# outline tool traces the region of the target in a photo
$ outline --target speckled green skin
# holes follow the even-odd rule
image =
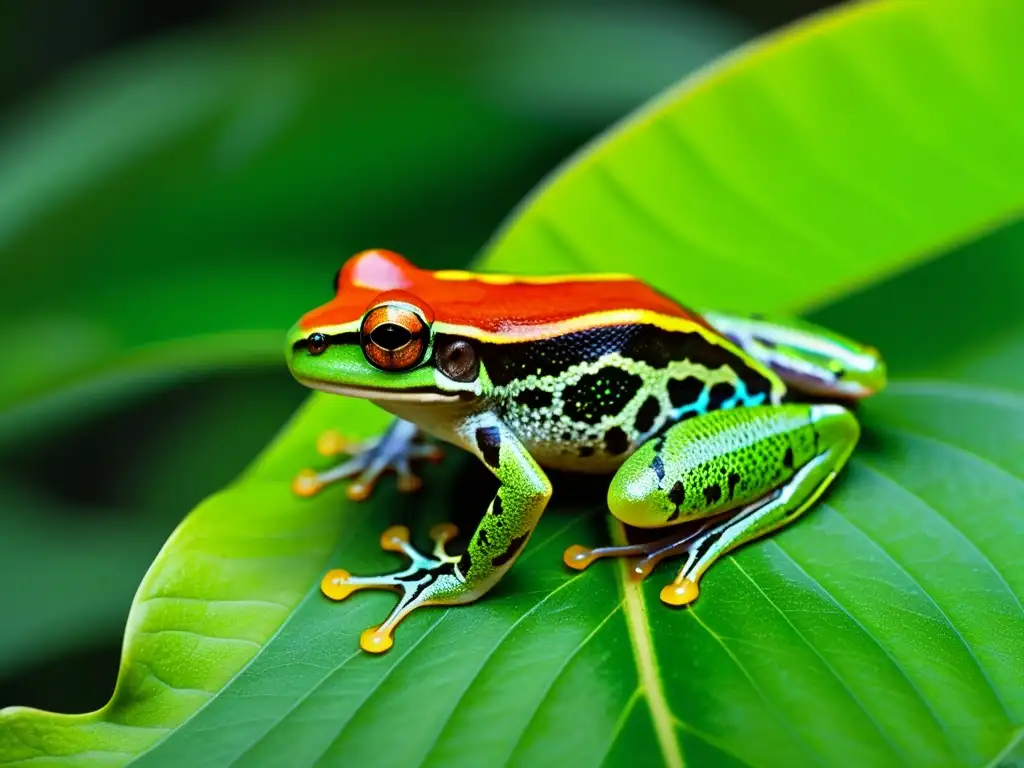
[[[627,524],[645,528],[666,526],[735,509],[749,508],[752,514],[727,519],[712,535],[697,540],[690,549],[691,556],[679,577],[695,581],[723,553],[785,524],[807,509],[832,481],[851,453],[859,436],[859,424],[850,411],[837,404],[788,404],[713,412],[671,428],[664,435],[643,445],[618,471],[609,490],[608,503],[613,514]]]
[[[478,598],[502,577],[521,552],[548,502],[552,488],[541,466],[588,472],[617,471],[608,493],[610,511],[628,525],[656,528],[736,509],[738,513],[711,528],[691,547],[682,575],[695,581],[723,552],[787,523],[809,507],[841,469],[860,435],[855,417],[840,405],[785,404],[791,382],[799,389],[845,397],[849,387],[877,387],[884,383],[884,368],[874,351],[833,335],[815,334],[810,326],[719,316],[733,335],[714,338],[702,333],[665,330],[655,325],[599,327],[539,341],[494,344],[466,338],[478,359],[474,397],[466,397],[466,379],[448,384],[442,367],[427,356],[422,365],[435,367],[436,392],[462,392],[457,403],[382,402],[378,404],[434,435],[473,452],[501,483],[461,558],[415,558],[415,571],[357,580],[363,586],[399,586],[406,594],[385,624],[389,628],[418,605],[464,603]],[[301,365],[325,367],[325,373],[307,369],[306,377],[330,381],[331,350]],[[834,355],[822,354],[828,343],[840,351]]]
[[[744,505],[764,496],[765,492],[790,480],[795,471],[818,453],[821,440],[809,405],[782,405],[717,411],[678,425],[662,436],[645,444],[625,463],[615,476],[609,495],[610,510],[622,521],[638,527],[660,527]],[[837,418],[853,420],[846,410],[839,409]]]

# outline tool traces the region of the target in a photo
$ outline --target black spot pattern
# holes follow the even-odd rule
[[[730,383],[720,382],[713,385],[710,390],[707,410],[711,411],[720,409],[723,403],[735,395],[735,389]]]
[[[732,500],[735,489],[741,478],[739,474],[735,472],[729,473],[728,482],[728,499]]]
[[[552,406],[553,397],[551,393],[541,389],[525,389],[515,396],[516,402],[528,408],[538,409]]]
[[[526,541],[530,534],[528,532],[518,537],[511,540],[508,547],[503,553],[492,559],[492,566],[499,567],[504,565],[515,557]]]
[[[461,556],[458,562],[458,568],[464,578],[468,577],[472,568],[472,558],[469,550],[467,549]]]
[[[643,385],[642,377],[608,365],[595,373],[583,375],[577,383],[566,388],[563,393],[563,414],[574,420],[592,424],[600,422],[603,417],[616,415],[631,401]]]
[[[794,455],[793,451],[792,446],[788,446],[784,455],[783,460],[783,464],[788,468],[792,469],[794,466]]]
[[[497,469],[500,465],[500,446],[501,440],[499,427],[490,426],[478,428],[476,432],[476,442],[485,462],[493,468]]]
[[[683,502],[685,495],[685,488],[682,480],[677,480],[668,492],[667,496],[670,502],[678,506]]]
[[[653,426],[660,412],[660,405],[658,399],[653,396],[649,396],[643,403],[637,413],[634,424],[636,431],[641,434],[648,432]]]
[[[478,535],[478,540],[481,546],[486,549],[490,549],[490,542],[488,533],[486,529],[480,528]]]
[[[655,455],[651,465],[655,472],[657,478],[659,482],[664,479],[665,473],[664,461],[660,455]]]
[[[596,360],[606,354],[616,351],[627,357],[660,369],[667,367],[671,362],[688,360],[714,370],[727,364],[744,381],[750,394],[770,393],[772,381],[750,367],[737,354],[724,346],[709,341],[699,332],[667,331],[652,325],[617,325],[590,329],[553,338],[508,344],[481,344],[480,351],[492,382],[499,387],[529,375],[559,375],[571,366]],[[680,407],[693,398],[674,406]]]
[[[710,368],[717,368],[734,360],[736,356],[725,348],[710,342],[698,332],[665,331],[654,326],[635,326],[637,330],[630,335],[622,349],[622,354],[635,360],[642,361],[655,368],[666,368],[672,361],[688,360],[701,363]]]
[[[762,393],[766,398],[770,396],[772,388],[772,382],[766,377],[753,369],[736,356],[730,366],[736,374],[746,385],[747,391],[750,396],[755,397]]]
[[[720,486],[716,483],[704,488],[703,492],[708,505],[712,505],[718,502],[722,496],[722,491]]]
[[[624,453],[628,450],[630,443],[629,439],[625,432],[618,426],[614,426],[607,431],[604,436],[604,441],[605,451],[612,455],[618,455]]]
[[[542,376],[559,375],[571,366],[596,360],[606,354],[621,350],[631,335],[646,326],[625,325],[594,328],[552,338],[517,343],[481,344],[481,352],[491,381],[499,387],[531,374]]]
[[[681,480],[677,480],[669,491],[667,497],[672,504],[674,504],[674,509],[671,515],[667,518],[667,522],[674,522],[680,515],[680,506],[685,496],[684,484]]]
[[[495,516],[499,516],[503,514],[503,504],[500,495],[496,494],[493,500],[492,505],[491,513]]]
[[[699,398],[704,388],[704,382],[694,376],[689,376],[683,380],[673,379],[668,382],[667,388],[671,404],[675,408],[680,408],[693,403]]]
[[[595,447],[591,446],[584,445],[579,447],[578,452],[578,456],[581,458],[588,458],[594,455],[595,451]]]

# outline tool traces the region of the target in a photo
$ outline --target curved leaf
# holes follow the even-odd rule
[[[453,508],[474,512],[493,481],[463,457],[430,472],[425,494],[401,505],[389,487],[365,505],[350,505],[336,488],[310,501],[293,498],[288,484],[297,469],[317,460],[314,438],[329,424],[363,435],[381,427],[385,415],[362,403],[315,396],[242,479],[195,510],[169,541],[141,585],[128,626],[122,670],[112,702],[101,712],[75,717],[11,708],[0,719],[0,762],[7,764],[117,766],[142,753],[141,764],[279,764],[285,754],[289,764],[496,764],[837,765],[982,765],[1014,753],[1024,719],[1023,568],[1015,546],[1024,534],[1024,497],[1019,436],[1024,428],[1024,381],[1012,379],[1008,362],[1024,354],[1019,313],[1012,303],[996,301],[987,311],[958,313],[963,330],[945,339],[945,358],[930,362],[927,380],[899,380],[900,370],[915,371],[914,343],[929,334],[937,309],[902,316],[900,303],[914,300],[916,274],[910,274],[894,300],[880,301],[888,285],[847,299],[838,307],[839,329],[877,343],[887,351],[896,382],[862,409],[865,437],[842,481],[821,506],[784,531],[727,557],[706,576],[702,599],[688,611],[662,609],[656,593],[671,571],[662,569],[640,587],[626,580],[622,564],[569,573],[559,563],[563,546],[622,536],[618,524],[607,525],[601,489],[558,477],[555,501],[513,572],[475,607],[418,612],[402,626],[394,650],[380,658],[358,652],[357,636],[391,604],[387,595],[361,595],[341,607],[320,599],[317,580],[325,568],[341,564],[355,572],[386,568],[393,561],[375,548],[378,531],[389,522],[414,521],[418,532]],[[945,28],[941,8],[956,16],[962,48],[979,45],[979,29],[993,33],[981,47],[997,50],[1002,31],[979,18],[1013,6],[974,3],[975,19],[958,4],[860,5],[781,36],[771,50],[830,52],[871,18],[883,40],[893,7],[918,15],[923,29]],[[1022,221],[986,238],[995,274],[1022,277],[1016,244],[1024,231]],[[936,269],[951,264],[952,291],[984,290],[990,274],[955,254],[920,270],[926,289]],[[658,286],[709,304],[719,289],[691,283],[692,272],[674,263],[659,274]],[[777,303],[811,304],[836,288],[823,268],[819,287],[813,269]],[[953,215],[932,218],[927,247],[964,239],[964,220]],[[740,77],[773,60],[757,48],[731,64]],[[1002,376],[1002,390],[975,383],[971,361]],[[762,290],[740,280],[733,300],[755,303]],[[979,350],[974,341],[997,328],[1008,330],[993,349]],[[830,237],[836,220],[814,217],[811,199],[805,220]],[[759,232],[764,223],[738,217],[732,229]],[[906,65],[917,73],[920,49],[910,44]],[[977,188],[965,186],[962,207],[974,206]],[[900,250],[892,259],[921,258],[920,250]]]
[[[966,239],[1024,210],[1020,180],[1024,171],[1024,58],[1019,55],[1020,8],[1009,2],[986,0],[976,3],[853,3],[783,34],[760,41],[687,80],[572,159],[522,205],[488,247],[487,263],[495,269],[522,271],[524,263],[544,272],[623,268],[661,285],[666,264],[687,272],[688,279],[668,286],[689,302],[742,310],[788,310],[817,306],[856,285],[866,285],[944,250],[950,241]]]

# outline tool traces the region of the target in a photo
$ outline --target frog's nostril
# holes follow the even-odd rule
[[[323,334],[317,332],[310,335],[306,341],[306,347],[310,354],[315,355],[319,355],[326,349],[328,344],[327,339]]]

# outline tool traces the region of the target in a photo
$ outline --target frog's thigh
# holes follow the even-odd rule
[[[840,406],[831,404],[815,405],[795,405],[763,406],[716,411],[679,423],[638,449],[617,471],[608,493],[609,508],[616,517],[629,525],[646,528],[662,527],[731,510],[758,501],[793,478],[801,467],[837,445],[846,449],[832,461],[840,467],[856,442],[860,430],[853,415]]]
[[[837,404],[768,406],[714,412],[680,424],[636,453],[617,473],[609,493],[609,505],[614,515],[628,524],[643,527],[657,527],[732,510],[738,513],[707,529],[689,545],[689,558],[674,582],[663,591],[662,599],[671,604],[686,604],[697,597],[697,580],[723,553],[788,523],[812,505],[844,465],[859,438],[859,425],[851,413]]]

